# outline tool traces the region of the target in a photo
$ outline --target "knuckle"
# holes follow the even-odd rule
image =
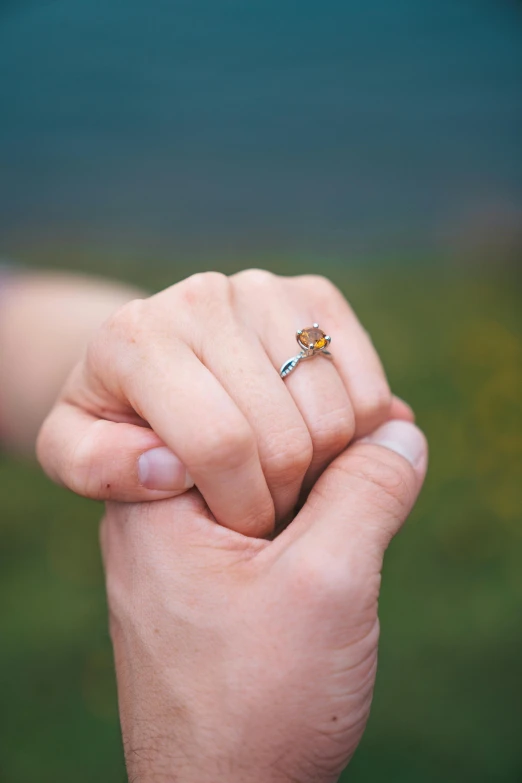
[[[392,393],[387,383],[384,379],[365,392],[364,396],[355,403],[355,408],[358,428],[364,427],[366,429],[375,427],[387,420],[392,404]]]
[[[303,477],[311,464],[313,456],[313,445],[311,436],[305,427],[297,427],[290,431],[288,429],[284,434],[284,442],[280,442],[279,438],[273,440],[270,445],[269,453],[265,458],[265,472],[270,481],[276,485],[283,485],[295,479]]]
[[[324,276],[311,274],[299,277],[298,280],[308,289],[314,292],[315,296],[320,299],[325,299],[331,303],[332,296],[336,298],[341,297],[345,300],[340,291],[331,280]]]
[[[97,378],[97,369],[114,365],[115,353],[119,357],[138,342],[141,335],[146,327],[148,311],[146,300],[136,299],[122,305],[111,315],[97,332],[87,347],[85,363],[92,376]],[[119,347],[117,353],[115,349],[115,343]],[[122,353],[121,348],[125,349]]]
[[[230,280],[224,273],[212,271],[193,274],[179,284],[179,291],[187,303],[191,305],[203,304],[207,303],[209,299],[215,300],[224,298],[228,299],[230,291]]]
[[[349,473],[359,484],[361,491],[370,502],[373,507],[377,507],[395,516],[402,517],[410,507],[412,491],[409,479],[401,460],[399,465],[399,458],[388,461],[374,456],[360,456],[350,464]],[[346,470],[340,468],[344,474],[344,480],[346,480]]]
[[[290,581],[297,596],[309,608],[315,606],[322,607],[326,605],[331,606],[332,601],[339,597],[344,602],[351,583],[349,570],[343,558],[337,558],[326,552],[319,551],[315,547],[313,552],[305,551],[295,562],[290,574]]]
[[[312,437],[315,457],[322,457],[326,455],[339,454],[347,447],[353,437],[355,428],[354,415],[350,405],[346,405],[339,409],[333,409],[326,412],[322,413],[314,423],[312,430]]]
[[[257,448],[253,432],[245,420],[240,419],[236,422],[227,424],[223,421],[211,431],[207,432],[204,437],[203,442],[196,445],[194,462],[204,469],[218,464],[222,472],[236,469],[255,455]]]
[[[250,287],[256,288],[269,286],[274,284],[277,279],[277,276],[268,270],[257,268],[249,268],[251,269],[244,270],[234,275],[234,280]]]
[[[178,285],[177,296],[179,300],[177,308],[179,315],[180,321],[184,326],[184,330],[189,329],[193,339],[195,339],[193,331],[195,320],[200,319],[200,323],[209,323],[212,319],[222,324],[229,321],[233,308],[233,289],[229,278],[224,274],[217,272],[205,272],[193,275]],[[205,351],[205,340],[202,340],[198,351]],[[200,335],[199,330],[195,332]]]
[[[146,300],[140,299],[135,299],[126,303],[117,309],[108,319],[105,325],[105,329],[110,332],[115,334],[118,338],[126,340],[132,340],[135,333],[139,332],[146,313]]]
[[[341,290],[329,279],[320,275],[305,275],[298,278],[295,278],[304,293],[312,302],[316,311],[338,316],[353,312],[351,307]]]

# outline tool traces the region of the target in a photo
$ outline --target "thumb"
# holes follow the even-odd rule
[[[394,420],[386,423],[362,440],[355,442],[327,468],[312,490],[305,505],[286,531],[280,537],[282,547],[289,543],[288,536],[292,539],[293,554],[297,555],[296,548],[315,554],[325,567],[330,563],[350,570],[356,560],[364,567],[363,561],[369,553],[373,562],[376,555],[381,557],[390,540],[398,531],[410,512],[421,488],[427,468],[427,443],[421,431],[411,422]]]
[[[102,419],[68,402],[61,400],[55,406],[43,424],[37,440],[37,456],[43,468],[52,480],[67,487],[78,494],[98,500],[114,500],[122,502],[143,502],[160,500],[182,494],[192,487],[194,483],[181,461],[165,445],[150,428],[127,422],[118,422]]]

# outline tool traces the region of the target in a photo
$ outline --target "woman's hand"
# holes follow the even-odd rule
[[[325,278],[310,276],[284,278],[254,269],[228,278],[218,273],[198,274],[150,298],[126,304],[104,324],[90,344],[84,359],[75,369],[39,435],[38,456],[50,476],[80,494],[99,499],[142,501],[168,498],[196,484],[217,522],[254,537],[266,535],[292,512],[302,489],[308,489],[331,461],[356,437],[363,436],[391,417],[412,418],[410,408],[392,398],[383,369],[371,341],[340,292]],[[295,332],[316,322],[332,337],[333,363],[322,356],[303,363],[284,381],[278,376],[281,363],[296,353]]]
[[[174,499],[147,505],[109,504],[101,535],[105,564],[124,746],[130,780],[193,783],[333,783],[349,760],[362,735],[369,712],[375,676],[379,629],[377,607],[384,550],[410,511],[423,480],[428,458],[423,436],[412,423],[390,421],[363,442],[353,444],[324,471],[298,516],[275,541],[248,538],[214,523],[200,494],[194,490]]]

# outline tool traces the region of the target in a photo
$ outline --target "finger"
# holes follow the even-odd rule
[[[247,535],[262,536],[270,532],[274,524],[274,506],[261,466],[255,435],[248,421],[217,379],[199,360],[185,343],[162,334],[152,335],[147,333],[146,344],[131,355],[131,359],[112,345],[103,357],[104,345],[98,347],[98,361],[104,363],[103,378],[112,378],[114,393],[120,392],[133,408],[152,428],[163,442],[183,463],[219,523]]]
[[[388,416],[390,420],[403,420],[413,422],[415,421],[415,414],[410,405],[400,398],[396,396],[393,396]]]
[[[312,486],[330,462],[347,447],[354,435],[355,427],[354,411],[346,389],[334,365],[325,357],[317,357],[310,361],[303,361],[296,370],[284,380],[288,391],[299,409],[309,431],[313,447],[313,457],[303,482],[304,490]]]
[[[423,434],[414,424],[403,421],[390,421],[379,428],[364,440],[354,443],[327,469],[310,494],[307,502],[297,517],[275,542],[291,558],[317,558],[315,568],[331,567],[340,578],[344,574],[346,578],[362,569],[375,568],[375,558],[380,558],[393,535],[397,533],[413,506],[424,479],[427,463],[427,445]]]
[[[37,443],[37,456],[48,475],[55,481],[86,497],[98,500],[115,500],[125,502],[139,502],[163,499],[181,494],[195,484],[180,459],[168,449],[153,431],[148,428],[128,423],[107,421],[96,417],[66,402],[59,402],[42,427]]]
[[[322,277],[304,276],[295,279],[294,284],[314,309],[314,319],[332,339],[331,349],[335,365],[349,394],[355,417],[355,437],[359,438],[372,431],[389,418],[392,397],[385,373],[378,355],[368,334],[364,329],[342,294],[331,282]]]
[[[201,338],[200,357],[206,366],[219,381],[242,412],[252,429],[256,440],[262,469],[273,499],[277,520],[281,520],[293,510],[297,502],[303,479],[312,459],[312,443],[305,421],[282,383],[277,372],[256,335],[228,313],[222,319],[220,325],[221,340],[213,345]],[[197,325],[192,331],[192,336],[198,342]]]
[[[312,444],[312,458],[304,480],[305,485],[311,485],[332,459],[345,449],[353,436],[355,428],[353,409],[346,388],[333,363],[325,357],[318,357],[308,361],[302,361],[294,371],[281,382],[278,377],[278,386],[282,389],[286,386],[286,395],[292,399],[306,425]],[[236,297],[242,317],[248,327],[257,332],[273,367],[279,369],[284,361],[301,350],[296,341],[296,331],[313,320],[306,298],[299,294],[296,298],[294,288],[287,285],[288,281],[258,270],[251,270],[234,277],[238,292]],[[254,287],[258,295],[253,301],[252,292]]]

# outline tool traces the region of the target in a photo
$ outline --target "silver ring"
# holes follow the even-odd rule
[[[301,351],[295,356],[290,358],[282,364],[280,371],[280,377],[285,378],[295,369],[300,362],[318,355],[323,355],[331,359],[333,358],[331,353],[327,349],[331,342],[331,337],[322,331],[317,323],[314,323],[312,327],[307,327],[296,332],[296,339]]]

